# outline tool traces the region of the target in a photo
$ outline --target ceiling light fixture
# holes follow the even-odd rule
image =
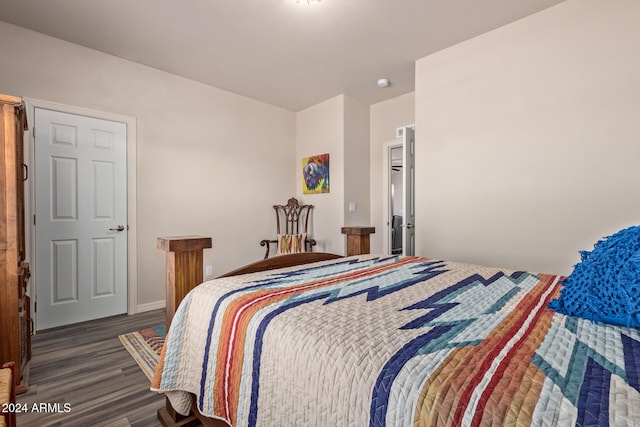
[[[312,1],[316,1],[320,2],[322,0],[306,0],[306,1],[309,5]],[[299,3],[302,1],[300,0],[296,0],[297,3]]]
[[[390,80],[387,78],[382,78],[377,81],[377,83],[378,87],[383,88],[390,86]]]

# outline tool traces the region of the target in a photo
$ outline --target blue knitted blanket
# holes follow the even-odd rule
[[[549,303],[549,307],[557,312],[589,319],[593,321],[629,326],[640,327],[640,226],[631,226],[597,242],[591,252],[585,251],[580,252],[581,260],[574,268],[573,272],[560,283],[564,286],[559,297]]]

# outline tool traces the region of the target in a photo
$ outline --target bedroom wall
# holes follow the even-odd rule
[[[351,97],[343,94],[322,102],[297,113],[297,128],[296,132],[297,148],[297,193],[300,200],[315,206],[313,214],[312,236],[319,242],[315,250],[340,254],[346,254],[346,238],[341,232],[341,228],[346,225],[368,225],[370,216],[369,185],[369,111],[368,106]],[[325,153],[330,153],[330,192],[319,194],[302,194],[302,158]],[[357,210],[349,213],[349,202],[356,203]]]
[[[370,152],[369,148],[370,132],[369,106],[364,104],[352,97],[344,95],[344,137],[345,173],[344,208],[344,226],[370,226],[370,195],[369,191],[370,183],[369,171],[370,167]],[[355,204],[355,211],[350,210],[350,202]],[[346,239],[343,235],[342,240],[346,243]]]
[[[156,249],[156,237],[195,234],[213,236],[213,248],[205,252],[205,264],[213,264],[214,276],[262,258],[264,252],[258,241],[275,235],[271,205],[295,194],[295,113],[134,63],[11,25],[0,22],[0,92],[135,117],[137,122],[137,227],[138,305],[143,309],[162,307],[164,303],[164,253]]]
[[[296,114],[296,162],[300,166],[296,168],[297,197],[305,203],[314,205],[314,210],[312,216],[312,236],[317,242],[316,251],[345,254],[340,229],[344,220],[344,95],[340,95],[303,110]],[[310,156],[329,153],[330,159],[330,192],[318,194],[302,194],[302,159]]]
[[[387,249],[383,249],[383,234],[387,225],[383,223],[383,211],[386,207],[386,203],[383,199],[383,190],[387,183],[383,181],[383,152],[385,144],[393,142],[401,144],[403,140],[396,138],[396,128],[415,123],[415,93],[411,92],[370,106],[370,174],[371,178],[370,187],[371,210],[370,223],[376,230],[375,234],[371,235],[371,253],[386,253]]]
[[[597,240],[620,229],[640,222],[640,199],[638,195],[640,147],[640,57],[637,53],[640,45],[640,3],[634,0],[599,1],[595,0],[570,0],[539,13],[417,61],[416,66],[416,120],[418,201],[417,206],[417,251],[419,255],[554,273],[568,273],[579,259],[578,250],[591,250]]]

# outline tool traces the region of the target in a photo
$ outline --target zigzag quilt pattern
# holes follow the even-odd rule
[[[287,426],[312,425],[378,426],[571,425],[632,425],[640,419],[640,330],[595,323],[550,312],[546,304],[559,293],[559,277],[412,257],[358,256],[278,271],[221,279],[202,284],[186,297],[175,315],[151,389],[165,392],[178,412],[187,413],[193,396],[201,413],[234,426],[272,425]]]

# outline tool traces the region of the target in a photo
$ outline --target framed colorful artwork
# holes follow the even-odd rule
[[[329,164],[329,153],[302,158],[302,172],[303,180],[302,184],[303,190],[303,194],[307,194],[330,193]]]

